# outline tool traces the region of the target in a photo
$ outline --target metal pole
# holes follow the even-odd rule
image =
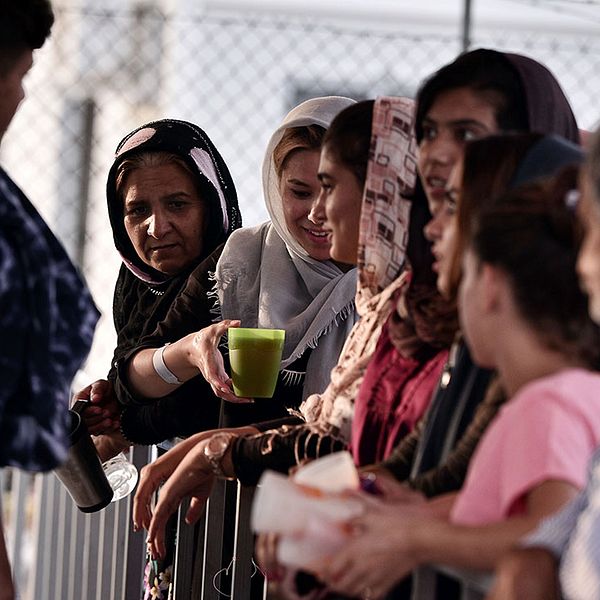
[[[95,103],[93,99],[89,98],[84,101],[82,106],[83,122],[81,144],[81,167],[79,185],[79,197],[80,201],[79,210],[79,218],[77,234],[77,263],[82,269],[84,266],[88,207],[89,203],[92,153],[94,121],[95,113]]]
[[[462,52],[467,52],[471,45],[471,12],[472,4],[471,0],[464,0],[463,26],[462,31]]]

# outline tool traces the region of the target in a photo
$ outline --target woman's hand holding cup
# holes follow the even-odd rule
[[[221,338],[229,328],[239,327],[241,323],[239,320],[231,320],[227,319],[203,329],[195,334],[192,341],[191,360],[200,371],[205,379],[210,385],[216,396],[230,402],[239,403],[250,403],[254,401],[249,398],[240,398],[235,395],[232,388],[232,380],[225,370],[223,357],[218,348]]]

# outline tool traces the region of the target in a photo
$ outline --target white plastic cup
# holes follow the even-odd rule
[[[360,486],[359,475],[351,455],[348,451],[341,451],[326,456],[310,462],[298,469],[293,476],[293,480],[297,483],[317,488],[325,492],[332,493],[339,493],[346,490],[357,490]]]

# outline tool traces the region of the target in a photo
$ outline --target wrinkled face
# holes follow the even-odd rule
[[[495,335],[490,328],[489,307],[489,292],[486,288],[486,283],[481,264],[472,249],[467,249],[463,255],[462,266],[462,275],[458,297],[458,304],[461,329],[475,363],[482,367],[495,368],[490,345],[496,343]]]
[[[30,69],[33,63],[33,52],[30,50],[25,50],[16,61],[11,69],[4,76],[0,75],[0,140],[1,140],[17,110],[20,103],[25,98],[25,93],[23,85],[23,79]]]
[[[454,265],[456,260],[457,244],[457,230],[458,226],[456,210],[459,199],[463,168],[462,160],[459,160],[450,175],[443,204],[435,203],[429,206],[433,216],[424,229],[425,236],[432,244],[432,251],[435,260],[432,268],[437,274],[437,286],[440,293],[446,297],[451,296]]]
[[[580,251],[577,263],[577,269],[582,287],[589,297],[589,308],[590,316],[596,323],[600,323],[600,199],[595,196],[592,182],[584,169],[580,185],[582,196],[577,208],[579,217],[584,229],[584,239]]]
[[[123,187],[125,228],[138,255],[144,263],[167,275],[175,275],[194,262],[201,256],[205,229],[205,205],[199,194],[192,176],[178,164],[167,164],[156,167],[140,167],[129,173]]]
[[[465,143],[469,140],[489,135],[498,131],[494,106],[483,97],[466,87],[462,87],[441,92],[434,101],[422,122],[423,136],[419,148],[418,169],[432,214],[436,211],[431,205],[443,205],[446,189],[452,169],[462,157]]]
[[[310,257],[316,260],[323,261],[330,259],[330,244],[327,232],[323,226],[324,219],[315,218],[312,213],[313,206],[317,201],[320,190],[320,184],[317,176],[319,161],[319,151],[302,149],[293,151],[285,160],[280,179],[280,193],[282,197],[285,222],[290,233],[306,251]]]
[[[319,166],[319,178],[321,182],[321,201],[326,217],[326,227],[330,230],[331,250],[331,255],[334,260],[342,263],[354,265],[357,263],[357,257],[360,219],[362,202],[362,188],[355,174],[335,160],[325,146],[321,153],[321,158]]]

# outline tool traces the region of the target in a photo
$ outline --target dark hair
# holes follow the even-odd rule
[[[272,151],[273,162],[277,177],[280,177],[286,162],[292,153],[298,150],[309,150],[318,151],[321,147],[325,133],[325,128],[319,125],[314,124],[310,125],[286,128],[280,140]]]
[[[587,175],[593,188],[593,193],[597,202],[600,202],[600,128],[593,135],[589,144],[589,149],[585,166]]]
[[[361,186],[364,187],[366,180],[367,168],[371,144],[371,138],[374,104],[374,100],[365,100],[349,106],[336,115],[327,131],[323,140],[323,147],[332,154],[334,160],[353,172]]]
[[[541,134],[524,133],[508,135],[492,135],[466,143],[463,161],[464,168],[462,176],[460,199],[457,208],[457,233],[449,278],[449,294],[452,299],[456,297],[462,274],[461,262],[466,240],[470,238],[471,225],[478,212],[488,203],[507,191],[520,163],[532,146],[542,138]]]
[[[14,63],[24,51],[37,49],[41,47],[49,36],[54,20],[54,14],[49,0],[7,0],[0,3],[0,74],[4,75],[13,67]]]
[[[412,269],[411,281],[405,297],[409,321],[420,339],[433,348],[444,348],[450,346],[459,328],[455,298],[443,298],[437,287],[437,276],[432,267],[434,259],[431,249],[432,244],[425,238],[424,227],[431,218],[425,193],[418,176],[411,207],[407,256]]]
[[[502,53],[487,49],[478,49],[461,55],[451,63],[439,69],[422,84],[417,94],[417,108],[415,126],[416,136],[419,144],[423,136],[422,122],[438,96],[445,91],[466,87],[484,98],[494,107],[496,119],[499,129],[503,131],[528,130],[527,102],[522,83],[516,70]]]
[[[472,224],[481,210],[486,206],[493,203],[500,196],[522,183],[534,181],[540,178],[549,177],[558,172],[566,165],[580,163],[583,155],[579,147],[557,136],[547,136],[537,133],[515,133],[493,135],[468,142],[465,147],[460,198],[457,208],[457,229],[454,254],[451,258],[448,291],[451,297],[456,297],[461,277],[461,262],[466,242],[470,238]]]
[[[517,308],[523,317],[537,333],[540,339],[547,347],[577,358],[591,368],[600,369],[600,329],[589,317],[587,298],[579,285],[576,269],[577,256],[582,238],[582,231],[574,210],[565,201],[566,194],[577,185],[578,167],[567,167],[554,177],[521,186],[483,207],[474,223],[469,246],[482,262],[497,266],[509,276]]]

